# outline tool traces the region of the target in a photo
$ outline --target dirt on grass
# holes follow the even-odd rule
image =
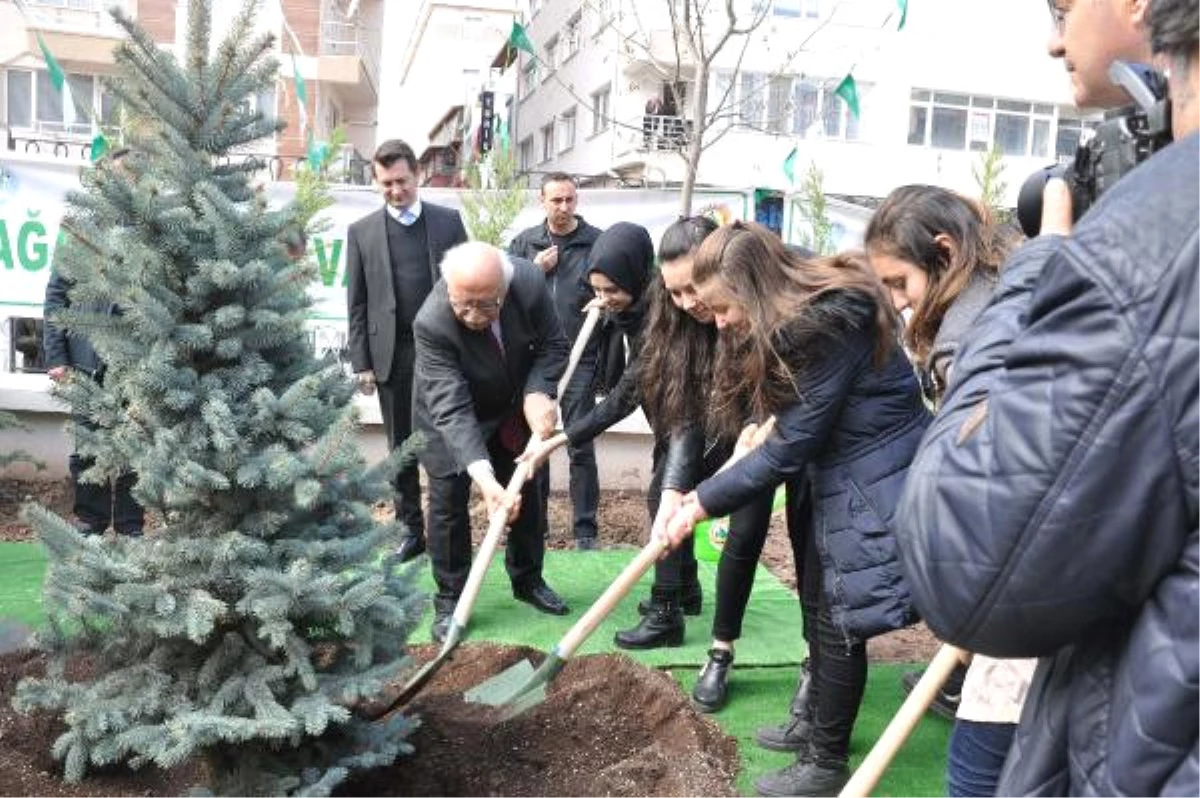
[[[531,649],[465,643],[405,711],[422,722],[410,740],[417,754],[399,758],[394,765],[365,773],[342,785],[339,795],[418,796],[491,795],[536,796],[604,795],[635,796],[734,795],[738,761],[736,742],[692,708],[671,677],[619,655],[593,655],[571,660],[551,684],[544,702],[508,720],[500,709],[466,702],[462,692],[526,658],[536,665],[542,656]],[[0,795],[90,796],[111,795],[181,795],[204,780],[204,770],[197,762],[166,771],[151,767],[135,772],[119,766],[90,771],[80,784],[66,784],[49,752],[53,741],[65,728],[61,721],[42,712],[23,716],[9,704],[18,680],[45,672],[42,655],[27,651],[0,658]],[[419,646],[412,653],[419,663],[437,653],[432,646]]]
[[[641,665],[621,655],[598,655],[572,659],[554,682],[544,703],[513,719],[503,721],[496,710],[464,702],[461,692],[524,658],[536,665],[541,655],[528,649],[484,644],[463,645],[408,709],[423,720],[412,741],[420,753],[344,785],[344,795],[733,795],[738,762],[736,742],[695,709],[670,675]],[[180,795],[204,780],[199,763],[164,772],[152,768],[135,772],[120,766],[91,771],[82,784],[66,784],[49,750],[64,727],[61,721],[43,713],[20,715],[10,705],[18,680],[44,672],[45,660],[40,654],[24,650],[0,658],[0,795]],[[647,539],[649,523],[644,494],[633,491],[603,491],[599,511],[600,545],[607,548],[641,548]],[[30,498],[69,518],[71,495],[69,481],[0,481],[0,540],[30,540],[33,536],[17,515],[20,503]],[[938,643],[922,625],[871,640],[867,650],[873,661],[921,662],[931,657]],[[780,517],[775,518],[761,559],[766,568],[795,590],[795,568]],[[570,502],[565,493],[551,496],[548,549],[573,548]],[[411,651],[418,662],[437,653],[432,646],[418,645]],[[477,540],[487,525],[477,504],[473,524]],[[375,508],[380,518],[392,514],[389,506]]]

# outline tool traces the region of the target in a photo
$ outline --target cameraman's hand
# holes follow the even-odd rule
[[[1060,178],[1054,178],[1047,181],[1043,191],[1043,210],[1040,231],[1040,235],[1055,235],[1068,236],[1071,232],[1073,221],[1072,203],[1070,191],[1066,182]]]

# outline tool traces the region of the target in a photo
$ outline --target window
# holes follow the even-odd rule
[[[611,84],[592,94],[592,111],[593,117],[592,134],[595,135],[608,129],[610,122]]]
[[[53,85],[47,70],[8,70],[6,80],[6,106],[8,122],[11,127],[49,132],[88,135],[92,133],[91,110],[96,103],[97,80],[91,75],[68,74],[67,79],[73,101],[75,119],[70,125],[65,123],[63,98]],[[103,105],[108,104],[111,114],[115,117],[115,99],[102,91],[100,99],[102,123],[107,121]]]
[[[555,37],[547,41],[544,47],[544,55],[543,59],[548,73],[553,73],[559,64],[558,57],[558,50],[559,40],[556,35]]]
[[[594,36],[600,33],[609,25],[612,15],[612,9],[611,0],[593,0],[592,5],[594,12],[595,23],[594,28]]]
[[[567,22],[563,34],[563,44],[564,48],[563,61],[568,60],[578,52],[582,30],[582,20],[581,11],[577,11]]]
[[[530,0],[530,17],[536,16],[541,9],[543,5],[543,0]]]
[[[799,79],[794,83],[793,92],[793,124],[792,131],[795,135],[803,137],[808,135],[809,130],[817,119],[821,90],[817,84],[809,80]]]
[[[777,76],[770,79],[767,103],[767,116],[766,125],[769,132],[780,134],[787,134],[789,122],[788,106],[792,90],[792,78]]]
[[[523,139],[518,146],[518,160],[519,168],[523,171],[529,171],[534,165],[534,144],[532,135]]]
[[[577,114],[576,109],[573,107],[561,115],[558,120],[558,148],[559,152],[565,152],[574,147],[576,136],[576,120]]]
[[[744,126],[757,128],[762,126],[765,104],[762,92],[764,76],[754,73],[748,72],[741,75],[739,97],[738,95],[739,122]]]
[[[994,148],[1004,155],[1047,157],[1050,151],[1054,110],[1052,105],[984,96],[929,91],[924,89],[913,89],[911,94],[907,142],[911,145],[984,152]],[[1060,130],[1058,144],[1062,146],[1064,133]],[[1066,137],[1079,135],[1077,127],[1073,134],[1067,132]]]
[[[1091,130],[1095,128],[1096,123],[1076,118],[1065,118],[1059,117],[1058,126],[1055,142],[1055,157],[1060,160],[1073,158],[1085,130]]]
[[[521,91],[520,95],[522,99],[528,97],[534,90],[538,84],[539,78],[539,62],[534,58],[528,57],[522,67]]]
[[[553,121],[543,126],[540,131],[541,146],[540,153],[541,155],[540,162],[545,162],[554,157],[554,143],[555,125]]]

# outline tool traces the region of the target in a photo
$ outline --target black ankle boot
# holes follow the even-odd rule
[[[692,701],[701,712],[710,713],[720,710],[724,705],[727,697],[729,673],[732,667],[734,656],[733,652],[727,649],[713,648],[708,651],[709,660],[701,671],[692,693]]]
[[[787,752],[801,752],[807,745],[811,736],[811,708],[809,700],[811,683],[809,661],[806,657],[800,667],[800,678],[790,706],[790,718],[780,725],[758,727],[755,733],[755,740],[760,746],[769,750]]]
[[[808,755],[799,757],[796,762],[780,770],[767,773],[757,779],[754,784],[759,796],[837,796],[849,779],[850,773],[845,760],[825,759],[810,752]]]
[[[650,600],[650,611],[634,628],[618,632],[613,639],[617,647],[627,649],[650,649],[664,647],[677,647],[683,644],[685,626],[683,613],[677,599],[655,589]]]
[[[702,613],[703,595],[702,589],[699,582],[682,588],[680,602],[683,613],[687,616],[698,616]],[[652,600],[642,600],[638,605],[639,615],[644,616],[651,612]]]

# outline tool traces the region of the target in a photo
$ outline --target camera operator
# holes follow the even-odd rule
[[[1197,0],[1152,0],[1149,4],[1150,38],[1157,63],[1168,71],[1174,142],[1153,155],[1100,197],[1073,231],[1069,189],[1060,179],[1046,185],[1041,234],[1007,262],[992,302],[981,314],[960,352],[948,395],[912,466],[897,520],[906,574],[921,613],[938,637],[969,650],[996,656],[1041,658],[997,794],[1198,794],[1198,646],[1198,529],[1200,307],[1196,304],[1200,271]],[[1079,98],[1092,96],[1082,88],[1084,55],[1109,46],[1108,19],[1096,16],[1106,0],[1077,0],[1063,18],[1062,39]]]

